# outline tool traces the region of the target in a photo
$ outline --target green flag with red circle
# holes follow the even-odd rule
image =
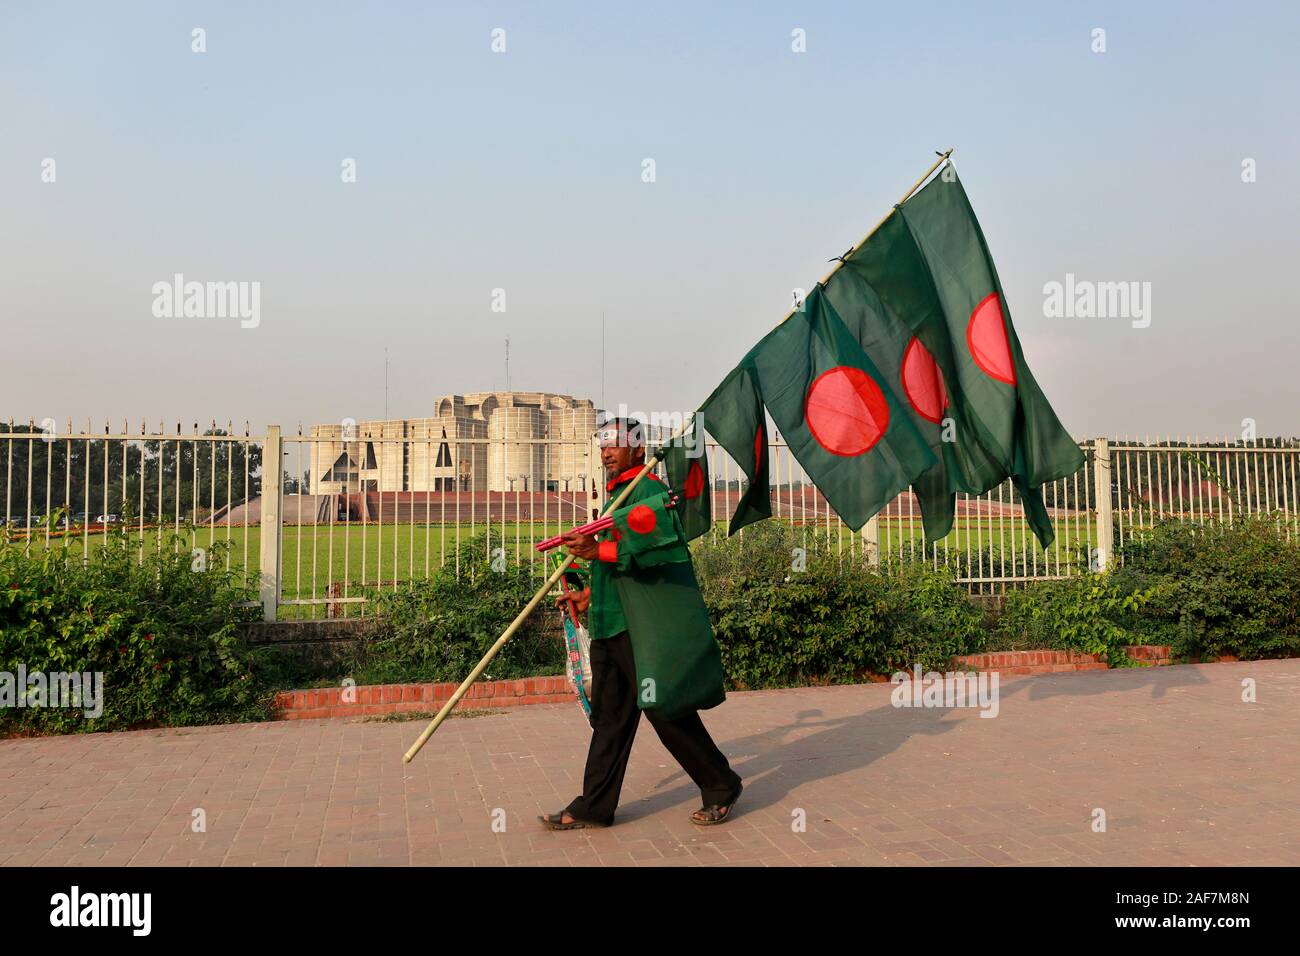
[[[899,206],[867,239],[844,257],[842,268],[807,298],[805,304],[751,350],[702,407],[704,426],[750,477],[730,529],[771,514],[764,404],[805,471],[846,523],[856,529],[911,484],[919,497],[927,540],[943,537],[952,528],[955,493],[982,494],[1011,478],[1036,537],[1046,547],[1055,534],[1041,495],[1042,484],[1078,471],[1084,455],[1062,426],[1027,365],[982,231],[950,161],[941,173]]]
[[[676,507],[687,541],[691,540],[708,531],[712,525],[711,492],[707,456],[702,430],[694,420],[688,433],[664,447],[659,456],[664,463],[669,485],[679,500]]]
[[[697,412],[693,427],[703,427],[723,448],[746,476],[747,480],[738,490],[737,504],[728,522],[728,536],[749,524],[770,517],[772,513],[769,473],[769,444],[762,396],[752,371],[742,363],[733,370],[714,391]]]
[[[749,372],[764,403],[798,463],[848,527],[857,530],[919,475],[936,464],[936,459],[887,380],[839,318],[818,285],[798,310],[756,345],[739,364]]]
[[[632,554],[638,554],[655,549],[680,544],[679,533],[671,512],[666,508],[667,492],[644,499],[615,511],[610,515],[614,526],[614,538],[618,543],[620,549]]]
[[[907,327],[938,369],[943,411],[950,430],[942,450],[946,490],[980,494],[1011,478],[1030,525],[1044,548],[1055,538],[1052,523],[1041,497],[1042,484],[1075,473],[1083,464],[1083,454],[1058,419],[1028,367],[1005,304],[1000,282],[980,226],[950,162],[941,173],[899,207],[876,232],[850,255],[831,284],[836,305],[852,316],[864,302],[868,313],[880,308]],[[912,406],[920,415],[939,406],[940,396],[915,377],[903,385]],[[917,491],[925,511],[927,490],[919,481]],[[938,500],[942,486],[928,489],[931,502]],[[858,284],[842,282],[851,275]]]
[[[934,291],[942,307],[945,328],[953,347],[954,393],[958,394],[972,424],[989,454],[1006,466],[1013,479],[1035,489],[1050,481],[1073,474],[1083,465],[1084,456],[1055,413],[1026,362],[985,237],[951,161],[942,173],[900,207],[901,219],[932,279]]]
[[[939,364],[902,315],[882,300],[867,277],[866,267],[876,264],[871,254],[851,254],[825,286],[825,296],[845,325],[889,382],[893,383],[911,419],[937,459],[937,463],[915,478],[912,488],[919,502],[926,541],[934,542],[948,535],[954,524],[956,491],[979,494],[1003,482],[1007,472],[987,454],[961,415],[955,415]],[[881,256],[878,269],[888,273],[891,260]],[[872,251],[878,248],[868,241]]]

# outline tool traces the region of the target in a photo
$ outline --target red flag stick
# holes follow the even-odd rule
[[[591,536],[613,527],[613,517],[603,517],[592,522],[574,529],[571,533],[576,533]],[[544,552],[562,545],[564,534],[546,539],[536,545],[535,550],[539,552]]]

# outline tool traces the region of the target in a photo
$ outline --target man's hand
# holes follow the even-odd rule
[[[590,605],[590,589],[586,588],[580,591],[576,590],[571,591],[566,595],[561,595],[556,602],[557,606],[563,607],[567,601],[571,598],[575,609],[579,614],[586,613]]]
[[[575,531],[571,531],[562,535],[562,542],[570,554],[589,561],[596,560],[598,556],[598,544],[593,536],[581,534]]]

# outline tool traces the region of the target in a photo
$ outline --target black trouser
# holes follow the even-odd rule
[[[565,808],[575,819],[612,824],[641,712],[637,705],[635,662],[629,634],[625,631],[612,638],[592,640],[591,645],[593,733],[585,769],[583,794]],[[728,761],[711,738],[696,711],[672,720],[647,710],[647,716],[663,744],[701,790],[704,806],[727,804],[736,797],[742,780],[729,766]]]

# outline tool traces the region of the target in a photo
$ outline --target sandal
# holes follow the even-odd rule
[[[562,811],[552,814],[539,815],[538,820],[549,829],[556,830],[565,830],[585,828],[607,828],[608,824],[580,820],[575,817],[572,822],[564,823],[563,818],[566,811]]]
[[[725,822],[730,818],[730,812],[743,791],[743,784],[729,803],[720,805],[717,804],[702,808],[691,815],[691,822],[700,826],[716,825]],[[703,819],[696,816],[698,812],[706,815]]]

